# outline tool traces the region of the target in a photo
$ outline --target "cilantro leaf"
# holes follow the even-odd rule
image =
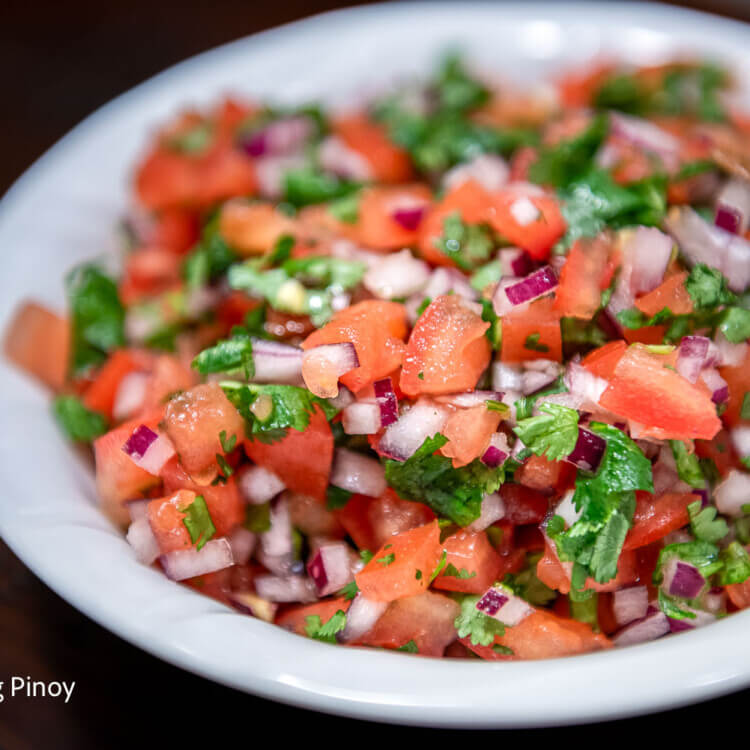
[[[353,579],[340,590],[337,595],[343,597],[348,600],[352,600],[359,592],[359,588],[355,580]]]
[[[188,506],[181,509],[186,515],[183,519],[183,523],[189,534],[192,543],[196,545],[196,549],[199,550],[215,535],[216,529],[211,517],[205,500],[202,495],[197,495],[192,503]]]
[[[750,311],[740,307],[728,307],[721,315],[719,324],[719,328],[727,339],[732,343],[740,343],[744,342],[750,338]]]
[[[493,260],[479,267],[470,278],[470,284],[477,291],[481,292],[491,284],[496,283],[502,278],[501,264],[499,260]]]
[[[107,419],[100,413],[88,409],[76,395],[59,395],[53,401],[53,413],[56,420],[68,438],[75,441],[86,442],[92,441],[107,431]]]
[[[494,642],[496,637],[504,635],[505,631],[505,625],[497,619],[490,617],[477,609],[476,605],[482,597],[477,595],[463,597],[460,602],[460,611],[454,622],[459,638],[469,637],[472,645],[490,646]]]
[[[706,483],[699,461],[695,453],[689,453],[687,447],[684,442],[676,440],[669,441],[676,464],[679,478],[684,482],[695,488],[704,488]]]
[[[421,447],[409,458],[403,462],[388,459],[385,463],[386,480],[401,498],[426,504],[437,514],[448,518],[460,526],[466,526],[480,516],[483,495],[496,491],[504,479],[502,468],[494,469],[487,467],[478,460],[458,469],[453,467],[451,459],[436,453],[448,440],[439,433],[433,437],[425,439]]]
[[[330,510],[335,510],[345,507],[353,493],[347,490],[330,485],[328,486],[326,493],[326,507]]]
[[[715,543],[724,538],[727,534],[729,530],[725,521],[721,518],[717,519],[717,509],[710,506],[701,509],[701,502],[699,500],[688,505],[687,509],[689,514],[691,530],[694,536],[699,540],[711,543]]]
[[[238,257],[219,232],[219,214],[218,212],[204,225],[200,240],[185,258],[182,268],[182,273],[188,288],[193,289],[203,286],[221,277]]]
[[[494,247],[494,243],[491,230],[483,224],[472,224],[463,222],[460,214],[456,212],[445,217],[443,221],[443,234],[433,242],[435,247],[448,257],[453,259],[457,266],[464,270],[470,270],[478,264],[488,259]]]
[[[439,107],[446,110],[464,111],[475,109],[485,103],[490,95],[488,90],[478,79],[471,77],[458,54],[450,54],[443,60],[432,87],[437,97]]]
[[[166,140],[166,145],[171,149],[180,153],[187,154],[198,154],[206,150],[213,140],[213,128],[209,122],[203,121],[184,131],[170,136]]]
[[[338,610],[326,623],[322,623],[321,619],[319,615],[310,615],[305,618],[306,623],[305,632],[308,637],[330,644],[336,644],[336,634],[344,629],[346,625],[346,613],[342,610]]]
[[[519,573],[513,574],[506,574],[503,580],[503,584],[513,590],[516,595],[535,606],[546,606],[556,598],[557,592],[545,585],[536,575],[536,568],[538,561],[541,557],[541,553],[527,557],[527,567]]]
[[[669,560],[675,557],[697,568],[705,579],[722,568],[722,564],[719,560],[719,549],[715,544],[700,540],[690,542],[676,543],[663,547],[659,554],[653,576],[653,582],[657,585],[662,584],[664,567]]]
[[[330,256],[316,256],[312,255],[302,258],[288,259],[281,268],[290,276],[298,279],[310,286],[320,286],[324,287],[335,286],[345,289],[349,289],[357,285],[361,280],[366,270],[366,266],[363,262],[343,259]]]
[[[203,350],[192,360],[192,367],[202,374],[215,373],[228,373],[239,370],[243,371],[246,378],[250,379],[254,374],[255,370],[254,366],[252,340],[246,335],[236,335],[228,339],[219,341],[213,346]]]
[[[726,278],[716,269],[700,263],[694,266],[685,282],[685,286],[693,302],[695,310],[704,310],[713,309],[718,306],[732,304],[737,297],[728,289]]]
[[[243,526],[254,533],[263,533],[271,529],[270,502],[259,504],[247,504],[245,507],[245,517]]]
[[[297,207],[326,202],[343,197],[359,189],[361,184],[357,182],[346,180],[330,174],[319,171],[311,167],[287,171],[283,178],[283,190],[284,200],[293,206]]]
[[[476,571],[470,572],[464,568],[459,569],[454,566],[453,563],[448,563],[441,573],[444,577],[454,577],[460,580],[466,580],[476,576]]]
[[[578,422],[579,416],[576,410],[555,403],[543,403],[540,407],[541,414],[520,420],[514,429],[515,433],[522,441],[535,455],[544,456],[549,460],[560,460],[568,456],[574,450],[578,437]]]
[[[405,644],[397,648],[396,650],[401,652],[410,653],[414,654],[419,653],[417,643],[412,639]]]
[[[744,583],[750,576],[750,557],[744,547],[738,541],[734,541],[720,552],[720,557],[723,567],[718,575],[718,584],[724,586],[724,585]]]

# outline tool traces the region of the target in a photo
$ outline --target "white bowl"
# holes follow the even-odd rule
[[[552,661],[507,663],[428,659],[374,650],[334,648],[235,613],[137,563],[123,537],[98,511],[90,467],[62,438],[50,418],[47,394],[4,363],[0,365],[0,486],[0,533],[20,558],[54,590],[98,623],[156,656],[226,685],[298,706],[369,719],[438,726],[535,726],[613,718],[667,708],[719,695],[750,684],[750,615],[743,613],[699,630],[636,647]],[[243,39],[182,63],[128,92],[86,119],[27,171],[0,203],[0,242],[4,266],[0,279],[0,329],[19,300],[30,295],[61,308],[64,271],[80,260],[117,252],[115,225],[127,204],[131,167],[153,128],[183,105],[209,103],[228,91],[295,102],[322,97],[339,101],[397,75],[427,71],[441,50],[457,43],[482,65],[532,79],[604,53],[632,60],[657,61],[688,50],[722,59],[739,71],[750,71],[750,27],[727,20],[653,4],[576,3],[438,4],[420,3],[368,7],[331,13]]]

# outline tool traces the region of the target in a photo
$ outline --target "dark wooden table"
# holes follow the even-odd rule
[[[278,705],[222,687],[174,668],[134,648],[80,614],[44,585],[0,541],[0,681],[9,681],[12,674],[43,682],[76,680],[76,688],[69,704],[53,698],[17,698],[0,703],[0,750],[109,748],[130,746],[153,747],[166,739],[167,746],[201,746],[208,737],[212,747],[229,742],[247,745],[314,740],[321,747],[397,737],[402,742],[442,739],[461,741],[458,732],[397,728],[332,717]],[[121,0],[67,0],[63,3],[4,0],[0,33],[3,150],[0,162],[0,191],[4,191],[27,166],[79,120],[117,94],[178,60],[222,42],[318,11],[347,4],[335,0],[262,2],[227,0],[222,2]],[[633,720],[595,725],[585,729],[585,744],[632,736],[638,742],[656,740],[655,732],[665,729],[671,746],[683,732],[705,726],[720,742],[725,731],[740,731],[750,690],[694,707]],[[532,738],[556,742],[582,743],[584,730],[575,727],[550,731],[509,732],[489,740],[511,742]],[[683,3],[750,20],[750,4],[746,0]]]

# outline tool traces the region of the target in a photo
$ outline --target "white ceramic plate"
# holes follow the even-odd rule
[[[226,685],[295,705],[362,718],[438,726],[527,726],[588,721],[653,711],[712,697],[750,684],[750,614],[740,614],[701,630],[627,649],[543,662],[507,663],[426,659],[372,650],[332,648],[233,612],[136,563],[123,537],[98,511],[89,467],[62,439],[49,416],[47,395],[3,362],[0,366],[0,487],[0,533],[22,560],[59,594],[100,624],[156,656]],[[426,72],[440,51],[458,42],[480,64],[531,79],[604,52],[630,60],[658,61],[681,51],[699,52],[722,59],[739,71],[750,71],[750,26],[653,4],[464,4],[404,4],[370,7],[327,14],[244,39],[182,63],[113,101],[83,122],[34,165],[11,189],[0,205],[0,247],[4,256],[0,283],[0,329],[19,300],[30,295],[62,308],[62,277],[77,261],[117,251],[115,225],[127,203],[130,169],[152,129],[181,106],[213,102],[223,93],[234,92],[295,102],[321,97],[340,100],[397,74]]]

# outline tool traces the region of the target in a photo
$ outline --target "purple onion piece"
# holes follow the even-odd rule
[[[701,510],[709,505],[709,497],[707,489],[701,489],[693,488],[690,493],[700,497],[701,504]]]
[[[509,597],[505,595],[496,589],[491,588],[484,594],[476,604],[476,609],[490,616],[494,616],[500,609],[504,605],[509,601]]]
[[[684,620],[676,619],[672,618],[668,618],[670,630],[672,633],[681,632],[694,629],[694,626],[688,622]]]
[[[426,206],[415,206],[415,207],[396,209],[391,214],[392,219],[404,229],[408,231],[413,231],[418,228],[424,215],[426,210]]]
[[[512,259],[510,263],[514,276],[524,277],[531,273],[533,269],[533,262],[530,256],[525,251],[521,251],[519,255]]]
[[[490,445],[482,456],[481,459],[482,463],[491,468],[496,468],[502,464],[507,459],[508,454],[495,446]]]
[[[398,417],[398,401],[390,377],[373,382],[373,384],[376,400],[380,410],[381,422],[381,426],[385,427],[397,421]]]
[[[682,339],[680,344],[676,366],[678,373],[691,382],[695,383],[701,372],[706,360],[711,342],[708,338],[701,336],[687,336]]]
[[[571,463],[586,471],[596,471],[604,454],[606,447],[606,441],[598,435],[584,428],[579,428],[578,437],[576,444],[572,452],[568,455],[567,460]]]
[[[733,234],[738,234],[741,221],[741,216],[739,212],[727,206],[718,205],[716,211],[714,224],[718,227]]]
[[[252,134],[247,138],[242,140],[240,145],[247,155],[255,158],[263,156],[266,152],[268,147],[266,132],[265,130],[259,130]]]
[[[558,279],[553,269],[549,266],[545,266],[515,284],[505,288],[505,293],[509,301],[514,305],[519,305],[536,298],[554,289],[558,284]]]
[[[132,458],[142,459],[150,445],[158,438],[158,434],[145,425],[141,424],[136,428],[122,447],[122,450]]]
[[[674,565],[671,580],[668,586],[668,594],[687,599],[694,599],[700,592],[706,583],[705,579],[696,567],[687,563],[677,560]]]

